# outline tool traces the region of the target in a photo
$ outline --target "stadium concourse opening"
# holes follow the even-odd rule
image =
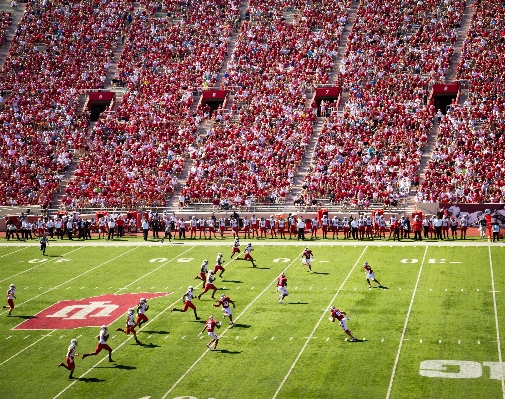
[[[102,113],[108,109],[112,109],[114,107],[116,96],[115,92],[89,92],[86,106],[90,112],[90,117],[91,121],[97,121]]]
[[[458,96],[459,92],[459,83],[454,83],[452,84],[437,84],[433,85],[433,98],[435,109],[441,110],[444,115],[446,114],[449,107],[453,104],[457,103]]]
[[[228,90],[220,90],[210,89],[208,90],[203,90],[200,105],[204,110],[207,107],[206,113],[207,112],[211,115],[220,108],[223,109],[226,107],[226,103],[228,95]]]
[[[324,87],[317,87],[314,96],[314,101],[317,106],[317,116],[322,117],[329,116],[331,109],[336,110],[338,107],[340,100],[341,92],[341,88],[336,86],[326,86]]]

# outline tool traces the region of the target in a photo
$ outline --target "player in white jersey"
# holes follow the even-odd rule
[[[136,343],[140,345],[142,344],[138,339],[136,333],[135,326],[135,322],[134,309],[130,308],[127,313],[126,320],[126,329],[116,328],[116,332],[119,331],[124,333],[128,335],[128,334],[132,333],[135,339]]]
[[[58,367],[63,367],[70,371],[70,374],[68,378],[70,379],[74,378],[73,373],[75,369],[75,364],[74,357],[78,357],[79,356],[76,352],[76,350],[78,342],[76,339],[72,339],[70,345],[67,350],[66,359],[66,364],[62,362],[59,363]]]

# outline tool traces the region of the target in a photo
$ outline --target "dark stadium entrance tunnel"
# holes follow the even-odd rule
[[[211,110],[210,114],[212,115],[214,111],[216,111],[219,107],[224,108],[224,99],[219,99],[221,100],[208,100],[204,102],[204,105],[208,105],[209,106]]]
[[[102,113],[108,109],[111,103],[111,99],[110,101],[94,101],[93,103],[89,104],[88,109],[89,109],[91,114],[90,117],[91,121],[97,121]]]
[[[451,104],[455,102],[457,98],[457,94],[449,94],[447,95],[436,95],[434,98],[434,105],[436,110],[440,109],[445,116],[447,112],[447,111]]]

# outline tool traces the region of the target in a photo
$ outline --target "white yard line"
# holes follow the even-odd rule
[[[151,271],[147,273],[135,280],[131,283],[119,289],[115,294],[117,295],[119,292],[124,290],[142,279],[153,273],[179,257],[195,248],[191,247],[186,250],[180,254],[165,262]]]
[[[105,360],[108,359],[108,356],[104,357],[75,380],[71,383],[54,397],[53,399],[55,399],[59,397],[76,383],[81,378],[85,376]],[[147,326],[163,314],[168,310],[173,308],[176,304],[180,302],[180,297],[177,300],[167,307],[162,311],[147,322],[146,322],[144,326]],[[113,348],[113,353],[117,352],[117,351],[131,339],[133,338],[133,335],[129,335],[125,340],[114,349]],[[138,330],[141,331],[143,330]]]
[[[135,247],[113,258],[94,267],[68,280],[60,284],[29,299],[19,304],[16,304],[16,308],[31,301],[39,297],[60,287],[67,284],[72,281],[86,274],[119,258],[133,251],[139,247]],[[0,313],[0,315],[4,314],[8,311],[3,311],[5,312]]]
[[[491,251],[491,247],[489,244],[488,248],[490,268],[491,279],[494,310],[495,322],[497,342],[498,354],[498,358],[501,368],[502,376],[504,372],[502,359],[500,336],[498,316],[496,297],[495,282],[494,277],[493,264]],[[504,399],[505,399],[505,381],[501,378],[502,394]]]
[[[6,256],[9,256],[13,254],[24,250],[28,248],[29,247],[23,247],[23,248],[15,250],[15,251],[5,254],[0,256],[0,258],[2,258]]]
[[[368,247],[366,246],[357,260],[340,286],[332,298],[329,304],[323,313],[313,329],[310,335],[307,337],[305,342],[299,353],[292,364],[284,378],[275,393],[272,399],[276,398],[286,382],[297,363],[313,336],[315,332],[321,323],[326,314],[328,309],[334,301],[351,275],[358,264],[362,258]]]
[[[162,397],[161,399],[165,399],[178,385],[193,369],[205,356],[209,351],[209,349],[207,349],[189,368],[174,384]],[[266,291],[270,289],[273,284],[277,282],[277,276],[266,288],[253,299],[235,319],[235,322],[259,299]],[[284,272],[291,266],[301,257],[301,253],[295,257],[295,259],[281,272]],[[230,328],[230,325],[222,332],[221,336],[225,334]]]
[[[41,266],[53,263],[59,259],[59,258],[55,257],[57,258],[49,259],[47,261],[38,263],[34,266],[30,268],[15,274],[9,277],[2,280],[0,280],[0,283],[11,279],[17,276],[25,273]],[[73,250],[62,255],[62,257],[66,256],[71,253],[83,248],[84,247],[78,247],[77,249],[73,249]]]
[[[23,349],[19,351],[15,354],[1,363],[0,362],[0,366],[1,366],[20,354],[31,347],[36,344],[40,341],[49,336],[54,332],[57,330],[53,330],[46,334],[44,335],[39,339]]]
[[[402,333],[400,340],[398,349],[393,367],[392,374],[390,380],[386,398],[387,399],[390,397],[392,387],[400,355],[406,331],[407,326],[411,312],[421,275],[426,256],[428,248],[426,245],[425,249],[416,282],[408,310]]]

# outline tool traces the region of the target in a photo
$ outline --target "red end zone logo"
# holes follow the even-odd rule
[[[25,321],[12,329],[19,330],[35,330],[72,329],[80,327],[97,327],[103,325],[109,325],[127,312],[128,308],[135,307],[139,302],[140,298],[150,299],[170,295],[170,291],[160,293],[147,293],[125,294],[116,295],[112,294],[108,294],[79,300],[69,300],[61,301],[43,310],[32,318]]]

